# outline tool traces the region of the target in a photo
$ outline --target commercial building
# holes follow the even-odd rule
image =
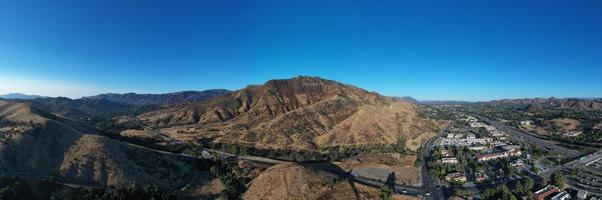
[[[569,192],[563,191],[559,193],[551,198],[551,200],[563,200],[570,199],[571,196],[569,196],[571,195],[567,193]]]
[[[454,139],[446,138],[442,138],[438,144],[440,146],[465,146],[482,145],[486,145],[491,142],[494,140],[491,138],[486,138],[466,139],[460,139],[452,138]]]
[[[501,158],[518,156],[522,155],[522,152],[518,149],[513,149],[509,150],[501,152],[484,154],[479,154],[475,155],[476,160],[480,162],[492,160]]]
[[[585,190],[579,190],[577,194],[577,198],[581,200],[585,200],[587,198],[588,192]]]
[[[552,185],[549,185],[535,192],[535,200],[543,200],[547,197],[555,193],[559,192],[558,188]]]
[[[441,161],[442,164],[457,164],[458,162],[457,158],[453,157],[445,157],[447,158],[442,158]]]

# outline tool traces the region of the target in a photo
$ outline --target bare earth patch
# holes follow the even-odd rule
[[[375,155],[367,156],[355,158],[343,161],[336,164],[346,171],[350,171],[354,169],[366,168],[370,167],[375,168],[386,170],[391,170],[395,172],[396,182],[404,184],[413,185],[420,185],[420,168],[413,165],[416,159],[416,155],[410,155],[402,156],[398,154],[377,154]]]

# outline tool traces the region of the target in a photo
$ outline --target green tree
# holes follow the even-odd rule
[[[552,174],[551,179],[551,183],[561,189],[564,189],[565,187],[565,182],[564,175],[558,172],[556,172]]]
[[[493,199],[497,194],[497,190],[493,188],[487,188],[483,193],[483,194],[486,199]]]
[[[391,196],[392,192],[390,187],[386,186],[382,186],[384,187],[381,187],[381,192],[380,190],[379,198],[382,200],[389,200]]]
[[[525,192],[525,188],[521,182],[519,181],[518,180],[514,186],[513,191],[520,195],[523,195]]]
[[[541,182],[540,182],[542,187],[548,185],[548,181],[547,178],[543,177],[542,178]]]
[[[534,186],[534,181],[531,177],[527,177],[525,181],[524,187],[527,192],[532,190]]]
[[[454,195],[459,197],[463,197],[467,195],[467,191],[462,189],[458,190],[454,193]]]

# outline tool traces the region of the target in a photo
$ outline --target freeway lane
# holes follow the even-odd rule
[[[431,158],[431,154],[433,150],[434,142],[446,131],[447,127],[442,130],[442,131],[439,135],[429,140],[423,144],[421,154],[420,153],[422,164],[421,174],[422,185],[421,189],[423,194],[429,193],[432,195],[424,195],[425,199],[429,199],[440,200],[445,199],[442,191],[438,184],[438,180],[432,180],[428,172],[428,168],[427,163]]]
[[[518,130],[508,125],[497,122],[475,114],[472,115],[492,126],[496,127],[497,129],[508,133],[518,140],[523,140],[532,145],[534,145],[547,150],[553,153],[569,158],[573,159],[578,157],[582,155],[579,151],[572,149],[568,149],[568,148],[553,144],[549,141],[535,137],[529,134],[524,132],[525,131]]]

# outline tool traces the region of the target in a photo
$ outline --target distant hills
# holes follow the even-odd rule
[[[41,98],[45,98],[44,96],[34,95],[28,95],[20,93],[10,93],[8,94],[0,95],[0,99],[32,99]]]
[[[535,105],[532,107],[526,107],[524,108],[532,111],[536,110],[540,108],[557,108],[589,110],[602,110],[602,99],[598,98],[546,98],[526,98],[524,99],[509,99],[497,100],[488,102],[489,104],[496,105],[525,105],[523,106]]]
[[[46,97],[34,95],[25,95],[16,93],[1,96],[8,97],[2,99],[9,99],[23,103],[30,103],[36,107],[52,113],[72,118],[83,118],[91,116],[106,115],[115,115],[120,114],[145,107],[149,108],[156,107],[163,105],[180,104],[204,101],[211,98],[231,93],[231,91],[220,89],[197,91],[188,91],[160,94],[140,94],[132,93],[118,94],[112,93],[74,99],[63,97]]]
[[[177,104],[203,101],[214,97],[229,94],[232,92],[224,89],[211,89],[213,90],[195,91],[184,91],[171,93],[157,94],[140,94],[132,93],[118,94],[112,93],[96,95],[97,96],[84,97],[84,99],[98,100],[102,99],[117,103],[133,106],[161,105],[166,104]]]

